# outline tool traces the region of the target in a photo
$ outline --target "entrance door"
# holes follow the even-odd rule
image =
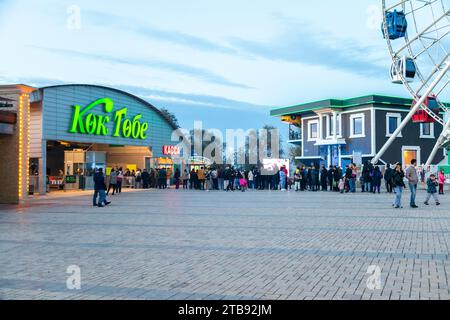
[[[420,165],[421,164],[420,153],[420,147],[403,147],[402,150],[402,161],[403,167],[406,167],[410,165],[412,160],[415,159],[416,159],[418,164]]]

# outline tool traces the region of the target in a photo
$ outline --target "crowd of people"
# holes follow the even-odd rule
[[[175,189],[214,191],[222,190],[228,192],[254,190],[276,190],[285,191],[292,190],[296,192],[311,191],[311,192],[326,191],[345,193],[356,193],[358,182],[363,193],[381,193],[383,182],[387,193],[395,193],[393,204],[394,208],[401,208],[403,190],[408,187],[411,192],[410,207],[417,208],[416,201],[417,185],[421,182],[427,185],[427,197],[423,204],[428,205],[432,196],[438,206],[440,205],[438,194],[444,194],[445,175],[442,170],[436,175],[432,174],[427,179],[423,170],[416,170],[417,161],[413,160],[410,166],[404,171],[399,162],[393,167],[387,164],[383,171],[379,166],[374,166],[369,160],[361,169],[353,163],[343,168],[334,165],[327,169],[325,166],[317,167],[313,164],[309,167],[299,165],[290,176],[287,167],[278,168],[275,172],[268,173],[256,167],[248,170],[239,169],[232,166],[220,167],[216,166],[185,169],[182,173],[177,167],[173,173],[171,168],[162,168],[146,170],[122,170],[122,168],[113,168],[109,174],[109,180],[105,176],[102,169],[97,170],[94,176],[95,186],[94,205],[107,205],[106,196],[121,193],[124,180],[131,178],[126,186],[138,189],[170,189],[173,184]],[[98,203],[96,197],[100,197]],[[103,198],[103,189],[105,194]]]

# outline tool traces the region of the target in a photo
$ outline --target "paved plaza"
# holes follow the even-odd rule
[[[316,193],[274,192],[267,191],[242,193],[171,191],[131,191],[112,197],[113,204],[106,208],[94,208],[89,194],[67,195],[63,194],[33,200],[28,204],[20,206],[0,206],[0,299],[284,299],[450,299],[450,202],[447,195],[441,198],[442,206],[421,207],[417,210],[391,208],[392,195]],[[81,273],[81,290],[68,290],[66,283],[68,266],[79,266]],[[381,279],[381,287],[369,289],[366,281],[370,279]],[[423,203],[425,195],[421,190],[418,197]],[[373,265],[374,275],[366,273]],[[405,192],[404,205],[409,195]]]

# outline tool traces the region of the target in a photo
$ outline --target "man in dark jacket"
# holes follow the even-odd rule
[[[364,165],[362,175],[363,180],[364,184],[364,191],[362,192],[371,192],[372,190],[372,178],[373,166],[369,160],[368,160],[366,164]]]
[[[334,166],[330,166],[327,176],[328,184],[330,188],[330,191],[333,191],[334,174],[335,167]]]
[[[150,179],[150,175],[146,169],[144,169],[141,175],[141,176],[143,183],[143,187],[144,189],[148,189],[149,187]]]
[[[385,183],[387,192],[390,193],[394,192],[393,191],[393,185],[392,181],[393,175],[393,169],[389,166],[391,165],[387,164],[384,176]]]
[[[351,164],[346,167],[345,176],[345,186],[346,192],[350,192],[351,191],[350,182],[351,181],[353,172]]]
[[[93,178],[94,180],[94,190],[93,204],[94,206],[103,207],[110,204],[110,202],[106,201],[106,187],[105,178],[103,174],[103,169],[99,168],[97,172],[95,173]],[[97,203],[97,197],[99,197],[98,205]]]
[[[320,174],[320,181],[321,183],[322,191],[327,191],[328,187],[327,186],[328,175],[328,171],[324,165],[323,164]]]

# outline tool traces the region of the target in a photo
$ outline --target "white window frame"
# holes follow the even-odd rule
[[[394,134],[389,132],[389,118],[397,118],[397,128],[400,127],[402,120],[402,115],[398,113],[386,113],[386,137],[390,137]],[[402,133],[401,133],[396,137],[399,138],[403,138]]]
[[[419,146],[403,146],[402,149],[401,160],[402,158],[402,164],[403,168],[405,168],[411,165],[410,163],[405,163],[404,154],[405,151],[416,151],[417,153],[417,164],[420,165],[421,163],[421,147]]]
[[[331,124],[333,119],[333,115],[326,115],[326,130],[327,128],[326,134],[326,138],[328,139],[332,139],[333,137],[333,135],[331,131]],[[338,138],[342,138],[342,116],[341,114],[337,114],[337,122],[339,130],[338,131],[336,127],[337,137]]]
[[[435,139],[435,128],[434,123],[429,123],[430,125],[430,135],[426,135],[423,133],[424,123],[420,123],[420,138],[423,139]]]
[[[320,138],[320,132],[321,128],[320,127],[320,123],[319,119],[315,120],[312,120],[308,121],[308,127],[307,125],[308,131],[308,141],[314,142],[319,140]],[[312,137],[312,133],[311,126],[314,124],[318,125],[317,126],[317,137],[315,138]]]
[[[365,138],[366,136],[365,119],[365,115],[364,113],[360,113],[358,114],[354,114],[350,115],[350,134],[349,138],[353,139],[356,138]],[[358,119],[356,118],[361,118],[362,120],[362,134],[354,134],[354,119]]]

